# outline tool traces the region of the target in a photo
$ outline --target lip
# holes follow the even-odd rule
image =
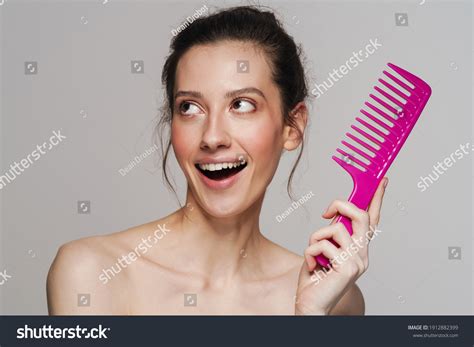
[[[234,175],[225,179],[219,181],[210,179],[203,174],[199,169],[195,167],[195,169],[198,173],[199,177],[200,177],[202,182],[209,188],[215,190],[222,190],[227,189],[231,187],[236,184],[242,174],[246,170],[248,165],[240,171]]]

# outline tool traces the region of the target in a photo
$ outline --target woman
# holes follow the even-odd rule
[[[321,217],[331,219],[340,214],[352,219],[354,233],[351,237],[341,223],[335,223],[314,232],[311,236],[303,258],[266,239],[259,230],[259,218],[265,192],[273,177],[283,151],[300,150],[295,167],[300,159],[308,114],[305,104],[307,89],[299,49],[271,12],[265,12],[253,7],[236,7],[196,20],[174,38],[162,75],[167,97],[167,111],[159,124],[171,127],[171,137],[164,154],[164,175],[169,185],[166,169],[166,160],[171,146],[187,181],[186,205],[164,218],[111,235],[87,238],[65,244],[59,250],[48,275],[48,304],[50,314],[210,314],[293,315],[364,314],[363,295],[354,282],[368,267],[368,245],[370,227],[378,223],[386,179],[382,180],[367,212],[346,201],[333,201]],[[338,258],[343,250],[353,246],[356,238],[362,240],[357,251],[322,276],[314,275],[321,270],[314,257],[321,254],[332,260]],[[330,243],[327,238],[333,238],[341,248]]]

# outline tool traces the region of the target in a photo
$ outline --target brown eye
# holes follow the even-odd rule
[[[232,104],[232,108],[238,112],[241,113],[246,113],[254,111],[256,109],[254,104],[249,101],[241,99],[237,99],[239,100],[235,100]]]
[[[196,105],[192,103],[188,102],[184,101],[186,102],[182,102],[179,106],[180,113],[187,115],[197,114],[202,113],[199,107]]]

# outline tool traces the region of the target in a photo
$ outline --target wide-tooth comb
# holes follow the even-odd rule
[[[371,100],[365,103],[366,109],[361,109],[362,117],[356,117],[357,125],[351,126],[355,134],[345,133],[352,142],[340,141],[348,150],[338,148],[337,150],[348,162],[336,156],[331,157],[350,174],[353,180],[354,188],[348,200],[361,209],[366,210],[379,184],[408,137],[426,104],[431,94],[431,88],[427,83],[409,72],[389,62],[387,65],[400,76],[413,85],[413,88],[396,76],[393,72],[383,71],[384,79],[380,78],[378,80],[384,88],[374,87],[376,93],[368,95]],[[350,218],[339,215],[335,221],[343,223],[351,236],[353,233]],[[315,257],[319,264],[325,267],[329,266],[329,260],[321,254]],[[339,247],[336,242],[330,239],[332,243]]]

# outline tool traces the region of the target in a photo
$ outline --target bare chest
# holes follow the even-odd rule
[[[127,279],[127,294],[122,303],[127,307],[128,314],[137,315],[294,315],[294,298],[296,291],[296,282],[290,277],[276,280],[247,283],[234,283],[224,288],[212,288],[192,276],[179,276],[158,271],[154,273],[137,273],[132,277]]]

